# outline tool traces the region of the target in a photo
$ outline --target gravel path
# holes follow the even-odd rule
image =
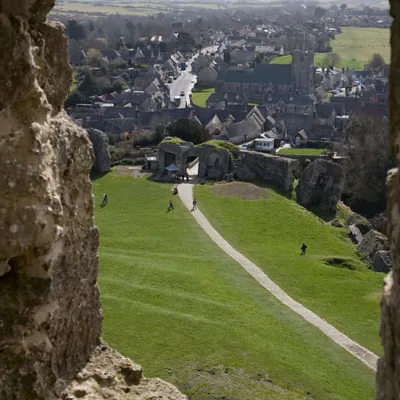
[[[370,368],[376,371],[378,357],[373,353],[352,340],[314,313],[293,299],[277,285],[258,267],[231,246],[212,226],[199,209],[192,211],[193,201],[193,183],[183,183],[179,185],[179,196],[188,209],[191,211],[193,216],[201,227],[222,250],[241,265],[247,272],[280,301],[302,317],[311,324],[319,329],[333,341],[345,349],[360,360]]]

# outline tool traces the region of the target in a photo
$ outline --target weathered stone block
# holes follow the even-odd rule
[[[363,236],[362,242],[357,245],[357,251],[364,255],[370,263],[373,259],[376,252],[383,250],[389,250],[389,241],[387,237],[379,232],[372,230],[370,230],[367,234]]]
[[[375,253],[372,263],[372,267],[375,272],[378,272],[389,273],[391,269],[392,265],[390,251],[379,251]]]
[[[257,180],[261,180],[271,182],[286,191],[288,191],[292,189],[294,178],[299,165],[297,160],[275,156],[269,154],[253,151],[240,151],[240,160],[236,164],[235,175],[238,180],[248,181]]]
[[[91,128],[87,130],[91,143],[92,142],[95,160],[92,170],[99,173],[104,173],[110,171],[111,167],[111,159],[109,147],[109,140],[106,134],[99,130]]]
[[[302,175],[296,188],[297,199],[300,204],[307,207],[313,206],[330,213],[335,213],[337,204],[339,202],[344,187],[345,177],[344,169],[339,165],[329,161],[323,160],[317,160],[313,162],[304,170]]]

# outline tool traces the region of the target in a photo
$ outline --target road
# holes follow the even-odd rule
[[[191,59],[186,62],[187,66],[186,71],[180,71],[180,74],[176,80],[169,84],[171,101],[173,101],[176,96],[180,96],[181,92],[184,92],[185,96],[181,96],[179,108],[185,108],[187,104],[190,104],[190,94],[193,88],[197,81],[197,77],[192,71],[191,65],[194,59],[198,57],[199,53],[196,53]],[[212,46],[202,49],[201,52],[203,54],[209,53],[216,52],[218,48],[218,45]]]

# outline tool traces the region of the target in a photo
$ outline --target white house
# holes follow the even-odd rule
[[[254,140],[255,145],[255,149],[258,150],[273,150],[274,148],[274,139],[272,138],[258,138]]]

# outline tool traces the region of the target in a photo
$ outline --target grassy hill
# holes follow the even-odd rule
[[[103,336],[111,345],[143,366],[147,376],[159,376],[175,384],[193,400],[213,400],[222,399],[253,400],[257,399],[288,400],[312,399],[317,400],[373,400],[375,379],[372,371],[272,297],[235,262],[219,249],[199,227],[194,219],[177,198],[171,195],[171,185],[136,179],[113,172],[93,182],[96,199],[95,219],[100,231],[100,279],[101,299],[105,316]],[[209,187],[199,189],[200,206],[210,211],[211,204],[220,207],[219,199],[207,199]],[[235,228],[246,225],[247,211],[243,219],[232,216]],[[101,194],[105,192],[109,194],[109,205],[100,209]],[[172,198],[176,209],[167,213],[168,201]],[[294,275],[287,278],[295,285],[296,280]],[[304,265],[298,265],[296,277]],[[315,293],[326,288],[313,288]]]
[[[355,246],[351,244],[344,229],[334,228],[325,223],[292,200],[288,199],[272,189],[266,189],[265,197],[254,201],[242,200],[243,191],[248,197],[253,185],[238,183],[233,184],[209,185],[196,187],[196,195],[200,207],[213,225],[230,243],[261,268],[280,286],[294,298],[331,323],[350,337],[377,354],[382,354],[379,335],[380,302],[384,275],[368,270],[355,254]],[[300,256],[300,246],[304,241],[308,247],[308,256]]]

